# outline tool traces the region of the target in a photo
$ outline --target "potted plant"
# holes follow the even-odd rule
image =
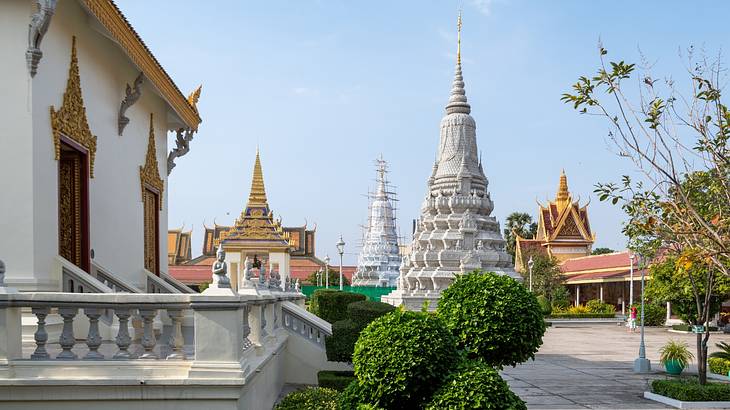
[[[660,350],[660,361],[668,374],[675,375],[679,375],[688,365],[694,357],[692,353],[689,351],[687,343],[679,341],[669,340]]]

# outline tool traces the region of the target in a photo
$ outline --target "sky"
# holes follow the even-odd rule
[[[462,59],[467,96],[477,125],[477,139],[495,208],[493,213],[503,226],[507,215],[517,210],[537,216],[537,204],[555,196],[561,169],[565,169],[572,195],[589,205],[590,224],[597,237],[594,247],[624,249],[627,243],[620,229],[625,218],[619,207],[600,202],[593,193],[595,183],[619,181],[622,174],[634,174],[631,164],[614,154],[606,140],[608,125],[605,119],[580,115],[559,99],[581,75],[592,75],[599,65],[597,46],[600,37],[610,59],[638,62],[643,53],[658,76],[688,77],[680,51],[693,44],[713,55],[722,50],[730,35],[730,3],[715,1],[617,1],[435,0],[387,0],[351,1],[317,0],[266,1],[116,0],[117,4],[185,95],[200,84],[204,85],[198,106],[203,121],[187,155],[179,159],[169,179],[169,228],[193,229],[193,257],[201,253],[203,225],[230,225],[246,205],[257,146],[260,151],[269,204],[286,226],[317,226],[317,255],[337,261],[336,243],[341,235],[346,243],[344,264],[356,264],[362,224],[367,223],[367,191],[375,188],[374,160],[382,154],[390,166],[390,181],[397,187],[400,234],[410,243],[412,220],[418,216],[439,142],[439,125],[448,98],[455,62],[457,9],[463,8]]]

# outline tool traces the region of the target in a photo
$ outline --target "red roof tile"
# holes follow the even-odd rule
[[[570,259],[561,264],[561,271],[567,274],[593,270],[617,268],[628,269],[631,264],[629,257],[629,251],[623,251],[614,253],[601,255],[595,255]]]

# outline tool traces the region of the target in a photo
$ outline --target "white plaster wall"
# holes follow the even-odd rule
[[[32,281],[32,274],[35,270],[34,260],[35,246],[33,239],[34,216],[33,207],[33,176],[34,172],[32,158],[34,142],[31,136],[32,131],[31,88],[25,58],[27,43],[28,17],[31,10],[30,2],[22,0],[2,0],[0,4],[0,49],[2,53],[0,64],[0,101],[0,186],[0,259],[4,261],[8,270],[6,280],[10,282],[22,278]]]
[[[11,138],[15,158],[7,165],[2,160],[0,181],[25,201],[3,202],[0,217],[3,225],[10,224],[8,231],[19,233],[32,230],[32,242],[26,238],[17,245],[9,244],[7,239],[0,239],[0,255],[6,253],[30,256],[16,248],[31,244],[33,263],[19,263],[15,257],[6,258],[11,283],[14,278],[29,279],[31,275],[38,281],[52,284],[51,288],[58,288],[58,275],[52,269],[54,256],[58,253],[57,224],[57,162],[54,157],[49,107],[60,108],[68,76],[72,35],[76,37],[82,92],[91,131],[97,138],[94,176],[89,185],[90,219],[90,244],[95,254],[95,260],[116,275],[140,286],[145,283],[143,276],[143,222],[139,167],[144,164],[149,132],[149,114],[154,112],[157,156],[161,177],[166,180],[166,153],[167,105],[156,93],[151,83],[145,82],[141,99],[125,113],[131,119],[121,138],[117,134],[117,115],[126,84],[134,81],[139,73],[119,47],[92,27],[92,22],[76,1],[59,1],[57,9],[41,47],[44,55],[32,84],[32,140],[28,135],[28,126],[21,121],[13,131],[20,136]],[[5,83],[24,84],[29,77],[25,68],[25,48],[27,44],[27,24],[31,11],[30,1],[14,0],[0,4],[0,20],[12,14],[12,29],[0,23],[1,42],[10,42],[12,46],[1,49],[11,51],[7,57],[13,64],[7,69],[3,63],[1,70],[10,72],[12,80]],[[160,270],[167,272],[167,189],[165,189],[160,217]],[[22,106],[22,87],[16,86],[3,106]],[[20,173],[7,168],[22,163],[26,170]],[[32,193],[26,191],[32,180]],[[40,288],[29,284],[25,289]]]

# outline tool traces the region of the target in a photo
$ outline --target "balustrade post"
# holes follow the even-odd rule
[[[115,359],[127,360],[132,358],[134,356],[127,350],[131,344],[131,339],[128,327],[129,319],[131,315],[129,308],[116,308],[115,313],[119,321],[119,329],[115,340],[119,351],[112,357]]]
[[[99,330],[99,318],[102,314],[102,310],[98,308],[84,308],[84,312],[89,321],[89,329],[86,343],[89,349],[88,353],[84,357],[85,360],[97,360],[104,359],[104,355],[98,352],[98,349],[101,344],[102,340]]]
[[[265,303],[260,305],[261,315],[261,335],[262,339],[261,341],[263,342],[265,338],[269,335],[269,329],[267,315],[268,308],[268,304]]]
[[[251,334],[251,328],[249,324],[249,319],[250,305],[244,305],[242,311],[243,315],[243,349],[245,350],[252,346],[252,343],[248,336]]]
[[[279,301],[275,303],[274,308],[275,319],[274,324],[274,329],[278,329],[282,327],[283,319],[282,301]]]
[[[261,315],[262,311],[260,305],[249,305],[249,311],[248,318],[250,330],[250,335],[249,339],[254,346],[262,346],[262,320]]]
[[[48,339],[48,334],[45,327],[45,320],[50,311],[50,307],[32,307],[32,312],[37,318],[37,329],[34,335],[36,346],[35,352],[31,354],[31,360],[38,360],[49,359],[50,357],[46,349],[46,343]]]
[[[195,349],[195,356],[187,377],[215,378],[220,379],[242,378],[244,374],[244,369],[241,365],[244,357],[243,344],[242,309],[243,305],[242,301],[238,296],[216,295],[199,295],[191,295],[191,306],[194,315]]]
[[[76,342],[73,330],[73,321],[78,311],[78,308],[66,307],[58,308],[59,315],[63,318],[63,326],[61,335],[59,339],[59,343],[63,351],[57,355],[56,359],[69,360],[77,359],[77,355],[71,351]]]
[[[143,335],[141,340],[141,344],[145,351],[140,357],[140,359],[157,359],[158,357],[153,351],[155,347],[156,343],[153,326],[153,321],[157,314],[157,309],[140,309],[139,311],[143,321]]]
[[[183,312],[179,309],[168,309],[167,312],[172,322],[172,327],[170,337],[169,345],[173,351],[165,358],[169,360],[183,360],[186,358],[183,349],[184,341],[182,331],[182,324]]]

